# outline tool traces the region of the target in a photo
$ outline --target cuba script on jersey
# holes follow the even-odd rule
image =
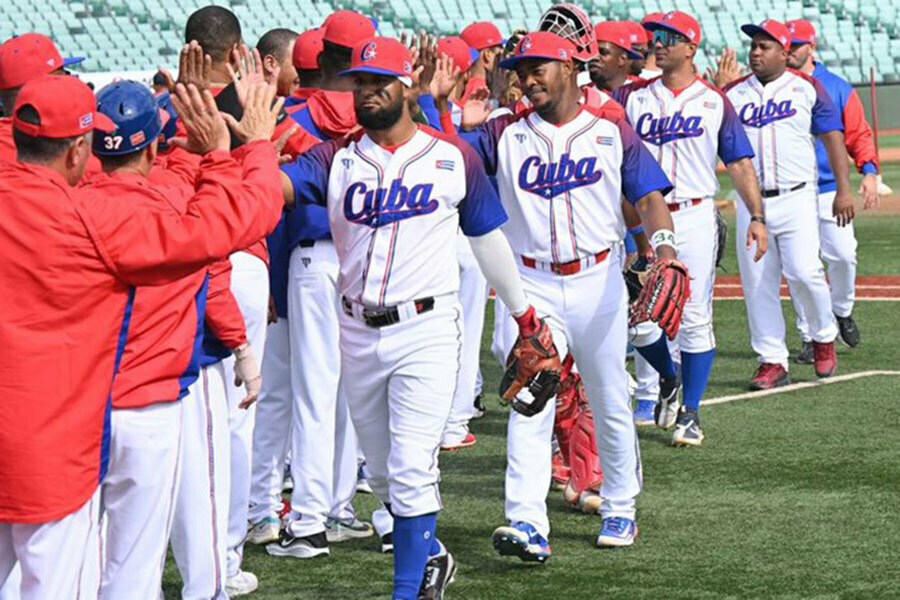
[[[602,173],[597,167],[597,157],[585,157],[576,161],[571,159],[568,153],[564,153],[557,162],[545,162],[538,156],[531,156],[525,159],[519,171],[518,182],[520,188],[524,191],[532,193],[548,200],[573,189],[597,183],[602,178]]]
[[[656,117],[650,112],[641,114],[636,121],[635,129],[643,141],[656,145],[661,145],[674,140],[690,138],[702,136],[706,130],[701,126],[702,120],[700,116],[684,116],[681,111],[676,111],[673,115]]]
[[[758,106],[752,102],[744,105],[740,110],[739,116],[742,123],[746,126],[760,128],[772,122],[791,117],[798,113],[796,109],[792,108],[792,100],[788,99],[777,102],[771,98],[767,100],[764,106]]]
[[[434,185],[430,183],[417,183],[410,188],[404,185],[402,179],[396,177],[391,183],[389,188],[382,187],[371,189],[363,182],[356,182],[349,186],[344,196],[344,215],[348,221],[376,228],[401,220],[431,213],[438,209],[439,202],[431,197]]]

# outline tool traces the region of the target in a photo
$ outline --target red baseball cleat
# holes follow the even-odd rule
[[[473,446],[477,442],[476,438],[474,434],[470,432],[468,432],[465,438],[459,442],[455,444],[442,445],[441,448],[442,451],[453,451]]]
[[[787,385],[791,382],[786,370],[782,365],[771,363],[761,363],[750,383],[750,389],[756,391],[766,390]]]
[[[821,343],[813,341],[814,361],[814,365],[817,376],[821,378],[829,377],[836,372],[837,364],[837,360],[834,342],[828,343]]]

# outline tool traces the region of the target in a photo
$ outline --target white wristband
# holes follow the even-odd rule
[[[677,248],[675,235],[673,231],[665,229],[661,229],[654,232],[648,241],[655,252],[660,245],[667,245],[675,249]]]

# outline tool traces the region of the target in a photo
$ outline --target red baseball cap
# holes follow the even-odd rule
[[[786,50],[790,49],[792,34],[786,25],[774,19],[767,19],[758,24],[746,24],[741,27],[741,31],[751,38],[758,34],[763,34],[773,39],[782,45]]]
[[[517,44],[512,55],[500,62],[500,67],[507,69],[513,69],[520,60],[531,58],[540,58],[558,61],[567,61],[575,58],[576,48],[571,42],[553,33],[544,31],[527,33]]]
[[[661,12],[652,12],[645,15],[641,22],[642,26],[643,26],[647,29],[646,24],[652,21],[658,21],[662,19],[665,13]]]
[[[785,23],[791,34],[791,43],[796,44],[817,43],[816,30],[813,24],[807,20],[803,19],[795,19]]]
[[[87,85],[75,77],[45,75],[27,82],[22,87],[18,95],[12,116],[13,128],[33,137],[60,138],[73,137],[85,134],[95,129],[105,132],[115,131],[115,125],[109,117],[97,111],[96,97]],[[40,118],[40,124],[26,123],[18,119],[18,111],[25,105],[33,106]]]
[[[470,24],[461,32],[460,37],[471,47],[478,51],[497,46],[505,44],[505,41],[497,27],[491,22],[484,21]]]
[[[632,45],[641,44],[649,44],[650,38],[647,32],[642,24],[635,21],[620,21],[622,26],[629,36],[629,40]]]
[[[662,29],[672,31],[685,37],[692,43],[698,45],[702,39],[700,26],[698,21],[694,17],[687,13],[676,10],[664,14],[661,18],[653,20],[648,20],[644,25],[647,30],[654,31],[658,29]]]
[[[355,73],[372,73],[397,77],[401,82],[409,88],[412,84],[413,64],[409,49],[396,39],[384,37],[371,37],[360,42],[353,48],[350,68],[341,72],[341,75],[349,75]]]
[[[624,50],[628,58],[633,59],[639,59],[644,57],[633,50],[629,34],[622,22],[616,21],[606,21],[595,24],[595,34],[597,42],[607,42],[615,45]]]
[[[293,66],[297,69],[302,70],[316,70],[319,68],[318,61],[318,56],[323,50],[323,32],[321,28],[306,30],[296,38],[293,50],[292,59]]]
[[[355,48],[360,40],[365,40],[376,35],[376,29],[371,19],[357,12],[349,10],[340,10],[328,16],[323,24],[323,41],[347,48]]]
[[[455,67],[459,68],[461,73],[467,71],[479,57],[479,52],[467,44],[461,37],[455,36],[450,36],[439,39],[437,45],[437,50],[440,55],[446,55],[452,58]]]
[[[9,39],[0,46],[0,89],[8,89],[20,87],[28,81],[35,78],[83,61],[84,57],[74,57],[63,59],[51,39],[44,35],[36,33],[27,33]]]

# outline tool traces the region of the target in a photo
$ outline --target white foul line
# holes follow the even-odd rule
[[[877,301],[896,302],[900,301],[900,297],[856,297],[855,302],[863,301],[867,302],[872,301]],[[736,297],[732,297],[714,297],[714,301],[744,301],[744,296]],[[786,301],[791,300],[790,296],[780,296],[781,301]]]
[[[900,371],[878,370],[870,370],[831,377],[814,381],[791,384],[786,386],[763,391],[755,391],[719,397],[701,401],[701,405],[706,406],[721,404],[747,399],[755,399],[798,390],[874,376],[900,376]]]

